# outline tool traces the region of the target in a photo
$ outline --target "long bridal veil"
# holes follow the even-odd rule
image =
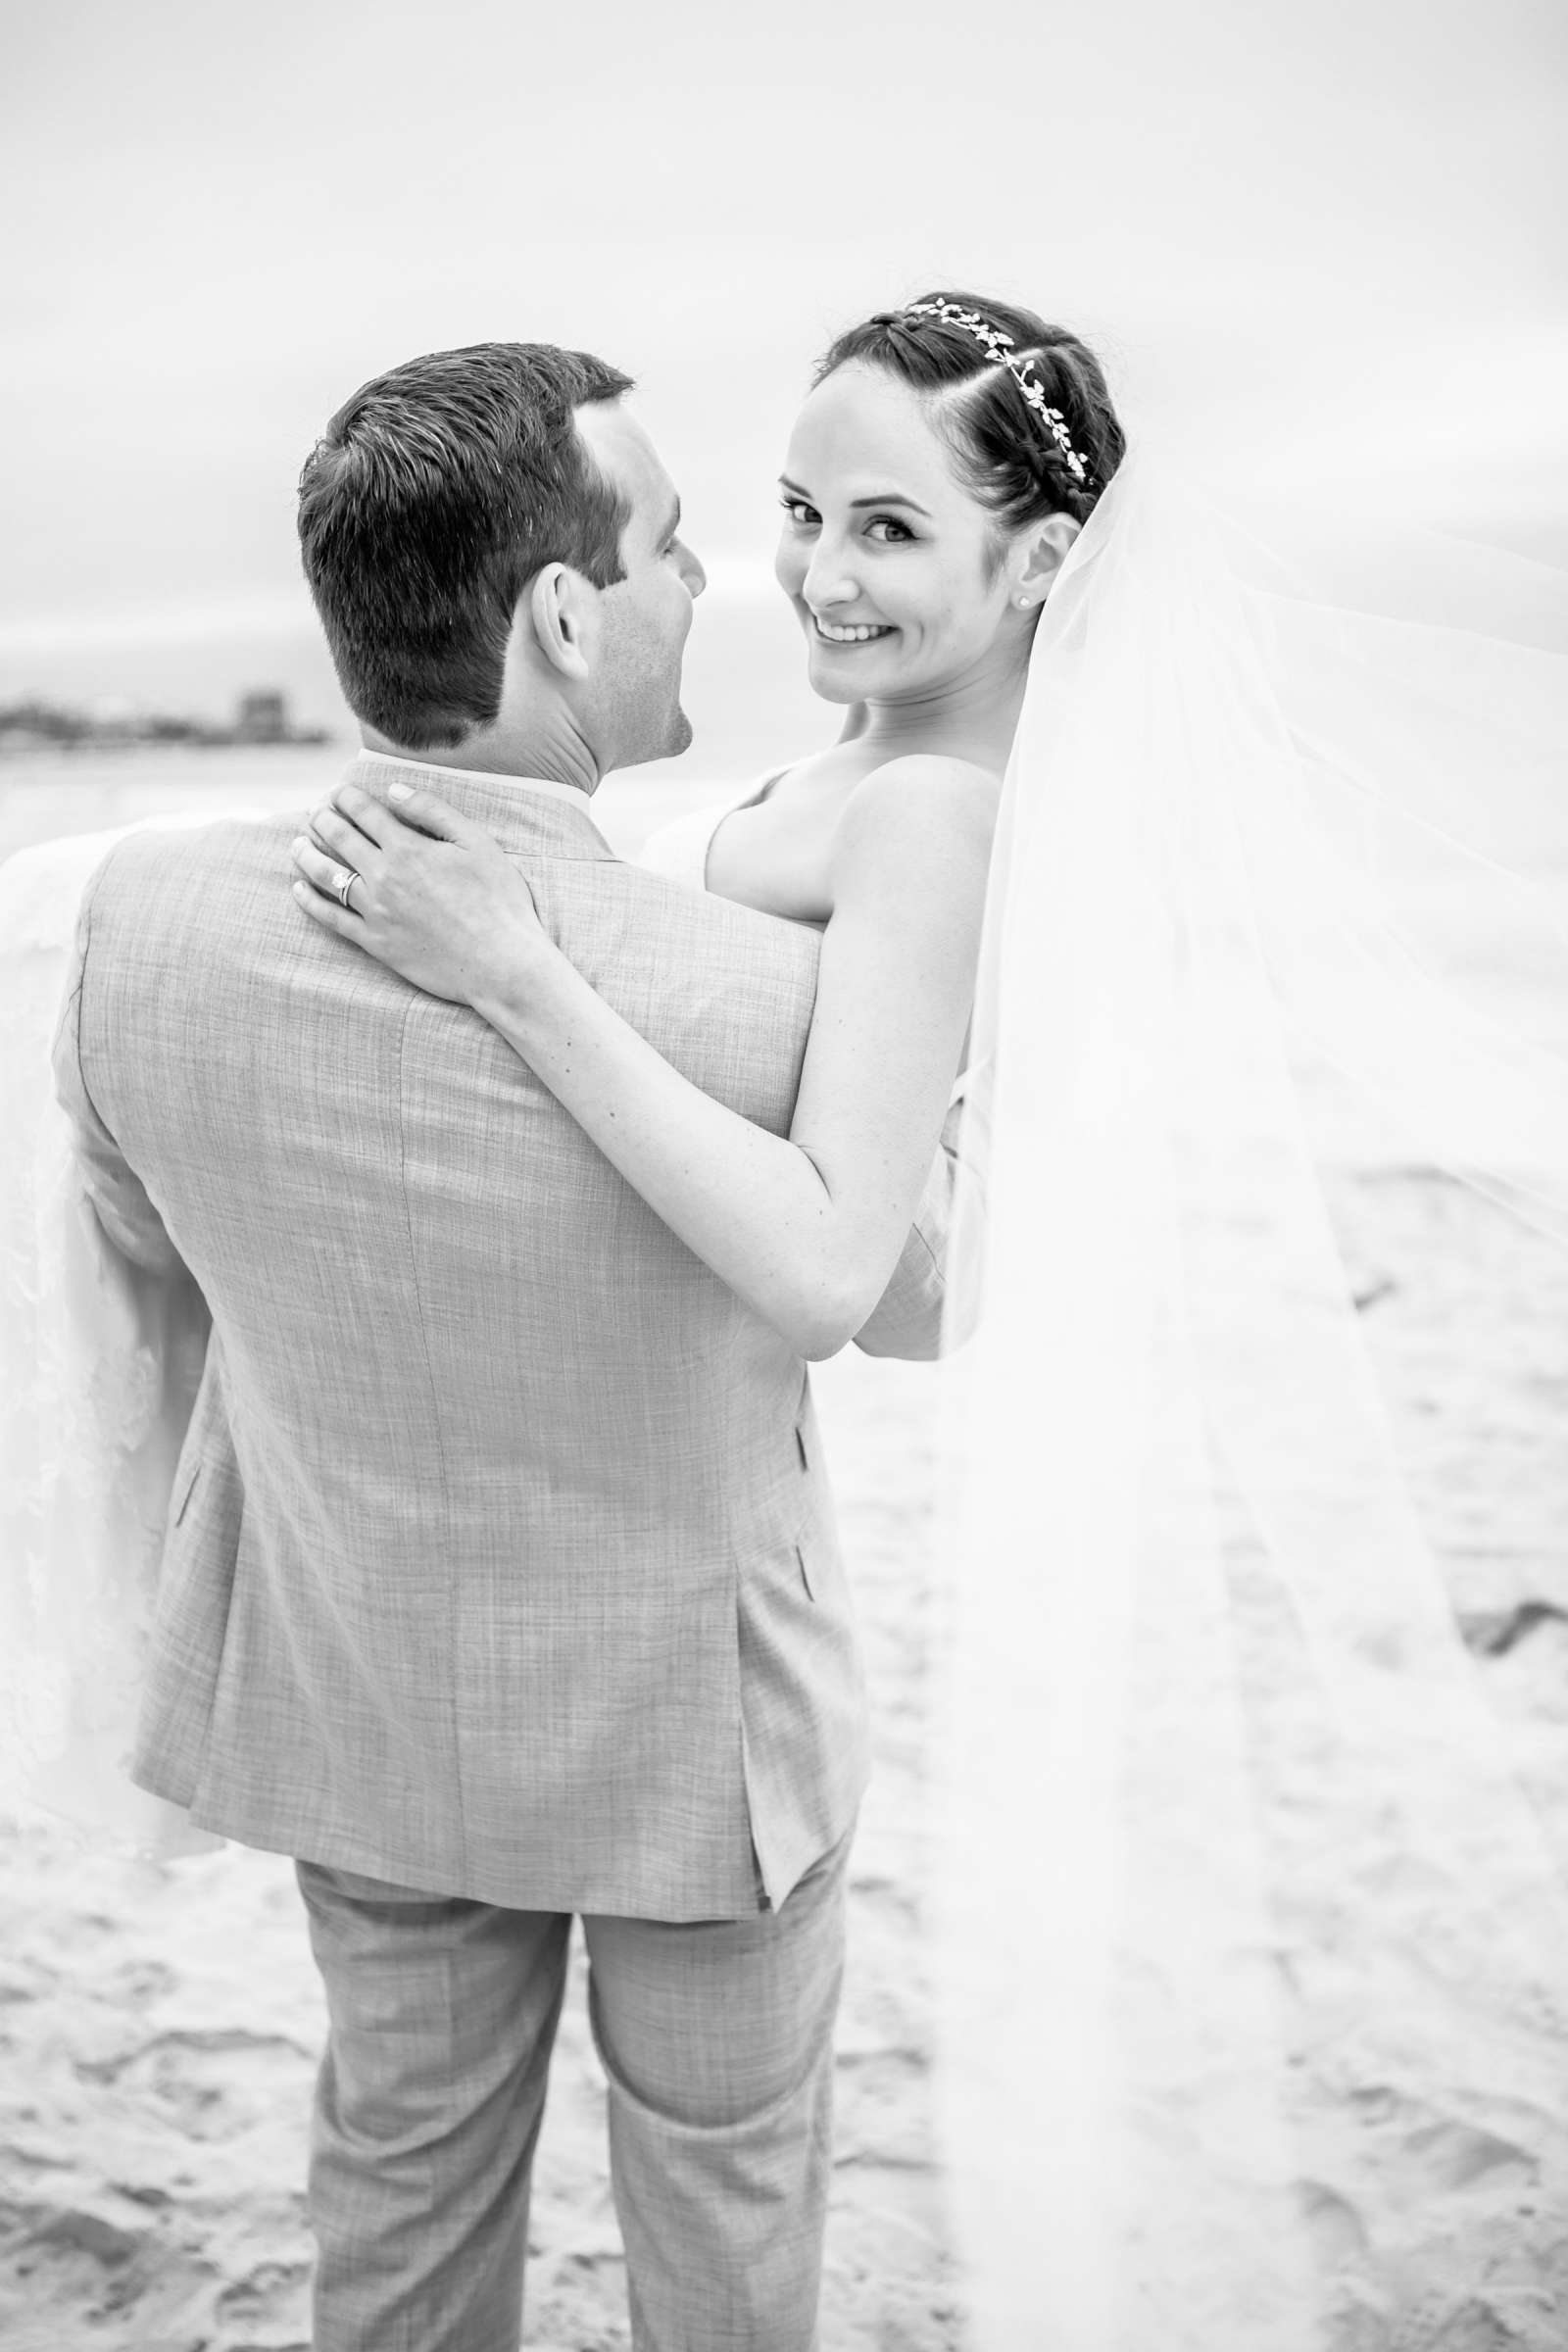
[[[1549,892],[1529,879],[1549,796],[1568,785],[1568,586],[1544,568],[1449,541],[1408,546],[1213,503],[1135,455],[1086,526],[1043,613],[1004,805],[982,960],[956,1299],[978,1332],[954,1357],[948,1416],[957,1469],[939,1663],[938,2099],[979,2352],[1416,2352],[1427,2345],[1557,2345],[1568,2309],[1568,1908],[1561,1875],[1466,1652],[1403,1478],[1324,1199],[1322,1163],[1364,1112],[1387,1120],[1414,1161],[1473,1184],[1558,1240],[1568,1234],[1568,1067],[1550,1024],[1511,998],[1475,940],[1505,937],[1568,1019],[1568,950]],[[1257,1594],[1293,1629],[1294,1681],[1259,1694]]]
[[[56,839],[17,853],[0,866],[0,1103],[5,1119],[0,1164],[0,1806],[42,1805],[93,1839],[157,1858],[209,1850],[222,1842],[193,1829],[182,1811],[135,1788],[126,1775],[171,1489],[204,1362],[209,1317],[189,1276],[142,1273],[113,1250],[97,1222],[54,1091],[50,1050],[69,974],[82,889],[118,832]]]

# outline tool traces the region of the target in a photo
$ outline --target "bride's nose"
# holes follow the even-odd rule
[[[852,574],[842,545],[827,543],[825,539],[818,543],[808,565],[802,587],[803,598],[814,611],[823,612],[835,606],[854,602],[859,593],[858,585]]]

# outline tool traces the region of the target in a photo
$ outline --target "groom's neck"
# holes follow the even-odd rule
[[[599,764],[587,743],[566,715],[562,714],[525,725],[503,722],[470,730],[459,744],[416,747],[399,743],[366,726],[361,729],[365,749],[415,761],[466,771],[553,781],[572,786],[591,796],[602,779]]]

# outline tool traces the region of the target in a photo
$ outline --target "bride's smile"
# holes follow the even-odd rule
[[[825,643],[842,647],[849,647],[868,643],[894,633],[888,625],[867,623],[833,623],[818,615],[813,615],[817,634]]]

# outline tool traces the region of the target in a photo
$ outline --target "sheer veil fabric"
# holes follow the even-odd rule
[[[164,1533],[176,1465],[204,1362],[209,1321],[201,1296],[185,1274],[159,1275],[130,1267],[106,1242],[73,1154],[70,1127],[54,1097],[51,1054],[84,887],[121,831],[56,839],[18,853],[0,865],[0,1094],[6,1140],[0,1154],[0,1804],[41,1804],[95,1842],[159,1859],[211,1850],[223,1842],[192,1828],[184,1812],[136,1788],[126,1777]]]
[[[977,2352],[1412,2352],[1504,2272],[1507,2245],[1568,2209],[1568,1909],[1562,1880],[1470,1664],[1401,1475],[1322,1193],[1322,1102],[1375,1107],[1422,1163],[1475,1184],[1559,1239],[1568,1231],[1568,1059],[1453,934],[1454,906],[1510,940],[1568,1009],[1568,950],[1550,895],[1527,879],[1549,791],[1568,783],[1568,583],[1537,565],[1453,542],[1350,545],[1311,520],[1200,497],[1141,453],[1128,460],[1076,544],[1042,615],[1002,812],[982,956],[955,1307],[970,1336],[950,1359],[951,1565],[940,1598],[935,1945],[941,2119]],[[1425,2198],[1378,2146],[1379,2114],[1419,2108],[1437,2080],[1476,2143],[1507,2148],[1511,2109],[1536,2156],[1481,2199]],[[1260,1714],[1237,1578],[1268,1577],[1299,1628],[1299,1689]],[[1568,2308],[1547,2290],[1509,2305],[1510,2341],[1545,2350]]]

